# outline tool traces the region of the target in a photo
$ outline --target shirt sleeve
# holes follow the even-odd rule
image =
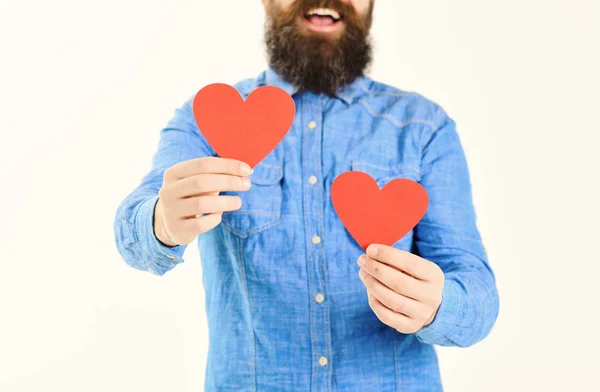
[[[213,151],[199,131],[194,118],[192,108],[193,97],[187,100],[175,113],[164,129],[160,130],[158,148],[152,159],[151,170],[142,178],[141,182],[118,206],[114,219],[114,232],[117,249],[126,263],[134,268],[159,275],[163,275],[183,261],[183,253],[188,245],[168,246],[159,241],[155,234],[153,224],[155,207],[158,200],[158,192],[162,186],[164,171],[175,164],[184,161],[205,156],[213,155]]]
[[[421,173],[421,183],[429,194],[429,206],[423,218],[415,228],[415,247],[420,256],[439,265],[445,275],[445,280],[441,303],[435,318],[430,324],[416,333],[416,337],[422,342],[444,346],[469,346],[481,340],[488,335],[497,318],[499,307],[499,300],[494,274],[490,266],[476,223],[476,216],[472,198],[470,178],[466,158],[456,130],[456,123],[438,106],[437,125],[427,139],[422,150]]]

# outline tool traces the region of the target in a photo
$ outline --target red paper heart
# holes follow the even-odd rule
[[[220,157],[237,159],[254,167],[276,147],[286,134],[293,123],[295,112],[295,105],[291,96],[283,90],[274,86],[265,86],[257,88],[249,95],[245,102],[235,88],[226,84],[217,83],[205,86],[196,95],[193,102],[193,110],[197,125],[207,141]]]
[[[389,182],[381,189],[370,175],[359,171],[351,171],[340,174],[333,182],[331,188],[331,195],[334,208],[340,219],[349,232],[364,250],[372,243],[382,244],[391,246],[409,232],[421,219],[424,215],[428,205],[428,196],[426,190],[417,182],[407,179],[396,179]]]

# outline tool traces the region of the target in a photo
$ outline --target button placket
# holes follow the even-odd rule
[[[323,369],[329,361],[328,357],[331,350],[329,311],[325,297],[327,295],[325,256],[321,235],[323,231],[323,210],[324,190],[322,186],[317,186],[322,175],[322,156],[321,145],[322,131],[321,126],[322,106],[318,96],[309,93],[304,95],[302,113],[302,118],[309,121],[305,123],[302,135],[302,171],[309,177],[304,177],[303,184],[304,223],[306,243],[308,278],[308,288],[313,297],[310,302],[311,350],[316,357],[311,380],[312,390],[327,390],[331,384],[332,373]]]

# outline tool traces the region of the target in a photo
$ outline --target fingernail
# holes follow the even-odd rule
[[[363,266],[365,266],[366,262],[366,257],[364,254],[360,256],[357,261],[358,265],[362,267]]]
[[[245,177],[243,178],[242,179],[242,187],[245,189],[250,188],[251,184],[251,182],[249,178]]]
[[[364,277],[366,273],[365,272],[362,268],[359,270],[359,275],[360,277]]]
[[[253,171],[250,167],[250,166],[244,163],[241,164],[241,169],[240,169],[242,174],[245,175],[250,175]]]
[[[367,254],[371,256],[376,256],[378,252],[377,246],[376,246],[372,244],[368,246],[367,250]]]

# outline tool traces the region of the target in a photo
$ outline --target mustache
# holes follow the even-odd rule
[[[297,0],[295,5],[299,12],[306,13],[314,8],[328,8],[336,11],[342,15],[349,14],[354,12],[354,7],[346,3],[339,0]]]

